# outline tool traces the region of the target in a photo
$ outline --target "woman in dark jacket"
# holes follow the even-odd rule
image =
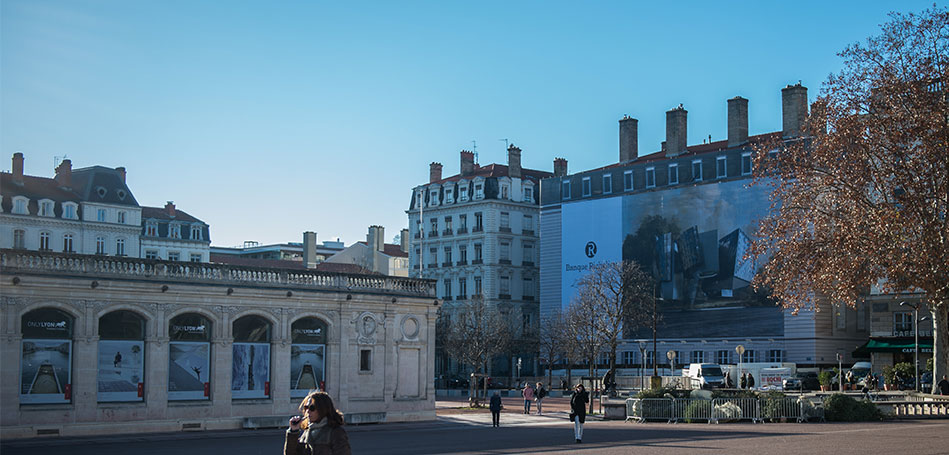
[[[575,425],[575,431],[576,443],[580,443],[582,439],[583,425],[585,421],[586,411],[586,404],[589,403],[589,396],[582,384],[577,384],[575,391],[570,401],[571,407],[571,411],[570,415]]]
[[[290,419],[290,426],[287,431],[284,451],[284,455],[352,455],[347,434],[343,426],[343,415],[335,408],[329,395],[321,391],[313,391],[301,402],[300,409],[307,417],[295,416]]]

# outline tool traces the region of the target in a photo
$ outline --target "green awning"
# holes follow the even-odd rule
[[[852,354],[856,357],[868,357],[871,352],[909,353],[913,353],[916,345],[914,338],[872,338],[866,343],[856,349]],[[932,353],[933,343],[931,338],[928,337],[919,339],[919,353]]]

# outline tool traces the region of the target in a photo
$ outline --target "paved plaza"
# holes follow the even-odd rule
[[[504,400],[506,411],[502,415],[500,428],[491,428],[489,412],[459,410],[460,401],[438,401],[438,420],[428,422],[347,426],[354,454],[563,454],[572,453],[595,454],[692,454],[696,453],[761,454],[949,454],[949,420],[898,421],[877,423],[775,424],[700,424],[632,423],[591,419],[586,424],[583,444],[576,444],[573,439],[573,428],[566,416],[566,399],[550,399],[544,416],[519,414],[523,401],[509,397]],[[283,430],[261,430],[129,435],[112,437],[39,439],[3,442],[0,453],[7,455],[67,452],[73,454],[107,455],[133,453],[137,455],[164,454],[186,455],[231,454],[276,454],[282,452]]]

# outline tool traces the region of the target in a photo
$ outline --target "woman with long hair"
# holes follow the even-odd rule
[[[571,420],[574,422],[576,443],[581,443],[583,430],[583,424],[585,423],[586,409],[586,404],[589,403],[589,396],[581,382],[576,385],[575,391],[570,401],[571,410],[570,415]]]
[[[295,416],[290,419],[285,442],[284,455],[350,455],[351,451],[341,412],[336,409],[330,396],[322,391],[314,391],[303,399],[299,407],[305,417]]]

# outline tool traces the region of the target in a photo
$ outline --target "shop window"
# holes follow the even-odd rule
[[[270,360],[271,324],[261,316],[246,316],[236,320],[233,324],[233,334],[234,338],[232,362],[232,398],[238,399],[257,398],[265,398],[270,396]]]
[[[174,317],[169,324],[169,362],[168,401],[191,400],[208,400],[210,396],[210,343],[212,326],[210,320],[200,314],[190,313]]]
[[[325,390],[324,378],[325,362],[326,324],[317,318],[303,318],[293,322],[291,329],[291,336],[290,381],[291,397],[297,398],[304,397],[312,390]]]
[[[132,311],[120,310],[108,313],[99,319],[99,336],[97,362],[97,401],[102,402],[131,402],[144,400],[144,354],[145,319]]]
[[[20,404],[67,403],[71,402],[71,366],[73,318],[63,311],[52,308],[43,308],[26,313],[21,319],[22,341],[21,357]]]

